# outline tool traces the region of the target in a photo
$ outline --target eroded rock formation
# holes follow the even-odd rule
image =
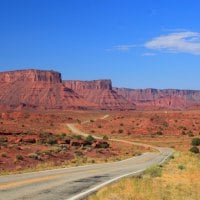
[[[9,72],[4,72],[0,73],[0,83],[1,87],[0,92],[0,107],[10,109],[10,108],[15,109],[29,108],[50,109],[67,109],[80,108],[84,109],[93,107],[94,105],[86,101],[72,90],[68,88],[66,88],[62,82],[60,73],[53,71],[31,70],[21,70],[17,71]]]
[[[200,108],[200,91],[190,90],[178,90],[172,89],[168,90],[146,89],[113,88],[111,80],[78,81],[62,81],[61,74],[54,71],[36,70],[32,69],[30,70],[20,70],[0,73],[0,109],[22,109],[26,108],[43,109],[94,109],[125,110],[144,109],[188,109],[193,108],[195,109]]]
[[[97,80],[95,81],[64,81],[65,86],[73,90],[85,99],[90,102],[94,103],[99,106],[100,109],[112,109],[110,110],[116,109],[127,110],[131,110],[135,109],[135,105],[127,100],[122,96],[112,89],[112,84],[111,80]]]
[[[162,90],[154,89],[136,89],[118,88],[114,88],[114,90],[128,100],[136,104],[137,105],[137,109],[185,109],[194,107],[200,105],[200,91],[196,90],[186,90],[166,89]]]

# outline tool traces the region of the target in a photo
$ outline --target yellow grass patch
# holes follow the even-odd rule
[[[175,153],[175,159],[170,160],[163,168],[162,176],[154,178],[146,175],[141,178],[127,178],[120,181],[109,186],[104,188],[95,194],[88,198],[91,200],[151,200],[200,200],[200,156],[189,153]]]

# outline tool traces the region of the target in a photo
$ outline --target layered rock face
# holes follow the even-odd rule
[[[66,80],[68,81],[64,81],[65,86],[72,89],[76,91],[80,91],[80,92],[84,90],[112,90],[112,84],[111,80],[102,80],[86,81],[74,81]]]
[[[112,110],[116,109],[127,110],[131,110],[135,109],[135,105],[127,100],[123,97],[115,92],[112,88],[112,84],[111,80],[98,80],[94,81],[65,81],[63,82],[65,86],[73,90],[80,95],[86,100],[95,104],[101,109],[108,109]]]
[[[39,82],[38,81],[42,82],[51,83],[60,83],[62,82],[61,78],[61,74],[57,72],[53,71],[36,70],[32,69],[33,70],[19,70],[12,72],[14,71],[6,72],[1,72],[0,75],[0,83],[12,83],[18,81]]]
[[[151,89],[137,89],[117,88],[113,88],[116,92],[124,97],[128,100],[135,103],[136,104],[138,109],[184,109],[193,107],[198,106],[200,105],[200,91],[190,90],[179,90],[171,89],[167,90],[167,89],[163,90]]]
[[[62,109],[81,108],[85,109],[95,106],[90,103],[86,101],[73,91],[70,89],[65,87],[61,79],[61,74],[57,72],[52,71],[30,70],[19,70],[21,71],[6,72],[0,73],[0,83],[1,87],[0,92],[0,107],[10,109],[10,108],[15,109],[29,108],[48,109]]]
[[[146,89],[137,89],[113,88],[111,80],[80,81],[62,81],[61,74],[55,71],[33,70],[17,70],[19,71],[3,72],[0,73],[0,109],[21,109],[25,108],[44,109],[101,109],[118,110],[151,109],[177,109],[200,108],[200,91],[190,90],[176,90],[172,89],[168,90]]]

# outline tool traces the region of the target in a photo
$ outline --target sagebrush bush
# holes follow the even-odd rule
[[[190,150],[190,152],[195,153],[195,154],[199,153],[199,149],[195,146],[193,146]]]
[[[103,138],[103,140],[108,140],[109,139],[107,135],[104,135]]]
[[[85,140],[90,143],[92,143],[96,140],[95,139],[93,136],[89,135],[90,136],[87,136]]]
[[[160,166],[156,165],[153,166],[149,168],[145,171],[145,174],[150,175],[152,177],[161,177],[162,173],[162,168]]]
[[[36,153],[32,153],[28,154],[28,157],[33,159],[38,160],[40,159],[40,156]]]
[[[18,154],[16,154],[16,159],[19,160],[23,160],[24,159],[22,155]]]
[[[192,141],[192,145],[195,146],[200,146],[200,138],[193,138]]]

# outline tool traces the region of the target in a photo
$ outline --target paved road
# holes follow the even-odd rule
[[[172,150],[168,148],[160,148],[154,147],[160,151],[154,152],[147,152],[140,156],[134,157],[133,158],[118,162],[106,164],[97,164],[85,166],[52,170],[37,172],[16,175],[0,176],[0,200],[32,200],[30,199],[39,200],[69,200],[82,199],[83,197],[105,185],[122,177],[130,175],[136,175],[140,173],[150,166],[156,164],[162,163],[172,154]],[[68,126],[74,133],[79,134],[85,134],[76,129],[74,125],[70,124]],[[122,140],[121,142],[126,142]]]

